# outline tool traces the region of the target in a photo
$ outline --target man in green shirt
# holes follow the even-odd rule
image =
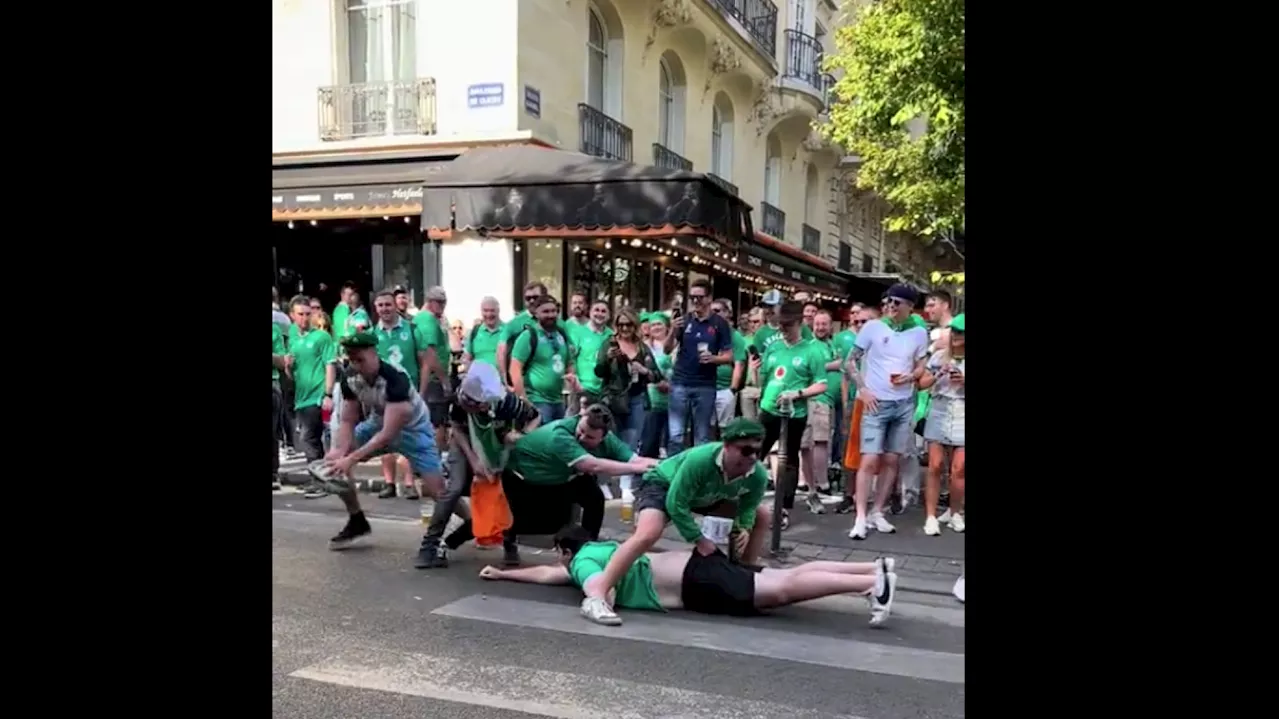
[[[334,308],[331,318],[332,322],[332,332],[336,339],[340,339],[347,324],[351,309],[348,300],[351,293],[356,291],[356,287],[355,283],[348,281],[342,285],[338,304]]]
[[[717,426],[721,430],[734,419],[736,407],[736,394],[741,387],[748,355],[748,341],[735,327],[732,331],[732,364],[719,364],[716,369],[715,417]],[[733,328],[734,322],[733,307],[731,301],[725,298],[721,298],[714,301],[711,306],[711,312],[720,315]]]
[[[782,302],[782,294],[775,289],[765,293],[759,302],[763,314],[762,318],[763,322],[753,336],[752,345],[756,347],[759,354],[763,356],[771,345],[780,338],[781,328],[778,309]],[[801,324],[801,339],[812,339],[812,332],[807,325]]]
[[[831,432],[837,399],[840,392],[842,356],[835,353],[831,336],[832,318],[826,310],[818,310],[813,318],[814,343],[822,348],[826,361],[826,390],[809,403],[807,424],[801,442],[801,456],[802,484],[808,488],[807,504],[810,511],[815,514],[822,514],[824,509],[820,494],[831,494],[827,471],[831,450]]]
[[[280,434],[280,426],[282,407],[282,394],[280,384],[280,369],[286,366],[286,349],[284,339],[284,332],[281,327],[273,322],[272,327],[272,430],[272,464],[273,490],[280,488],[278,473],[279,466]]]
[[[394,290],[384,289],[374,296],[374,308],[378,316],[378,322],[372,330],[378,341],[377,352],[380,359],[408,376],[411,385],[425,398],[427,390],[426,379],[429,374],[427,362],[427,348],[416,327],[402,315],[396,302]],[[413,481],[408,462],[394,453],[382,456],[381,463],[384,486],[378,498],[395,498],[397,491],[397,467],[403,471],[405,484],[404,498],[418,501],[419,495]]]
[[[599,402],[603,388],[603,382],[595,373],[596,364],[600,347],[615,333],[609,326],[610,312],[608,304],[602,300],[591,304],[584,323],[578,323],[572,319],[566,323],[575,358],[574,363],[578,387],[571,395],[566,414],[577,415],[583,407]]]
[[[575,374],[571,345],[565,332],[560,329],[559,308],[554,298],[544,295],[533,302],[538,325],[520,331],[511,347],[509,377],[513,391],[537,407],[545,425],[566,415],[563,394],[567,378]],[[569,381],[570,388],[578,388],[577,382]]]
[[[802,338],[802,304],[788,301],[779,310],[780,339],[769,344],[760,360],[752,359],[753,370],[762,386],[760,419],[766,430],[762,456],[767,456],[781,435],[782,422],[787,422],[787,446],[783,448],[787,467],[798,468],[801,443],[808,416],[808,401],[822,395],[826,390],[827,348],[813,341]],[[783,530],[789,525],[789,511],[793,508],[796,482],[779,483],[785,488],[783,495]]]
[[[641,473],[656,465],[656,460],[637,456],[609,429],[614,421],[607,407],[597,404],[589,407],[578,417],[565,418],[544,424],[516,441],[511,450],[503,476],[504,489],[515,521],[504,542],[507,564],[519,563],[519,556],[515,552],[517,530],[523,519],[527,528],[531,521],[552,519],[557,527],[567,524],[567,508],[574,503],[582,508],[582,524],[595,538],[603,524],[604,499],[595,476],[621,476]]]
[[[442,287],[436,286],[427,290],[424,308],[414,317],[413,322],[426,349],[427,392],[421,396],[427,403],[439,451],[444,452],[448,445],[448,406],[452,391],[448,368],[452,357],[444,317],[447,295]]]
[[[482,322],[472,328],[464,344],[463,365],[468,368],[474,361],[481,361],[497,367],[497,352],[502,340],[505,325],[500,321],[499,312],[500,308],[498,300],[493,297],[485,297],[481,303]]]
[[[513,386],[509,378],[510,353],[515,340],[526,327],[538,327],[538,320],[534,317],[532,304],[541,298],[550,294],[544,283],[534,280],[524,287],[522,296],[525,309],[504,325],[497,352],[497,366],[504,381],[509,387]],[[558,326],[568,337],[568,325],[559,319]]]
[[[734,519],[730,543],[731,554],[742,563],[754,565],[770,527],[770,512],[761,504],[768,481],[768,471],[758,460],[765,431],[761,423],[738,417],[722,428],[723,442],[714,442],[694,447],[668,458],[644,475],[635,490],[636,530],[613,556],[598,589],[588,592],[588,596],[605,597],[629,569],[630,564],[654,546],[661,537],[667,522],[673,523],[684,540],[694,545],[695,553],[707,556],[718,551],[715,542],[704,534],[693,514]]]
[[[741,616],[759,615],[764,610],[839,594],[860,594],[868,597],[871,626],[882,626],[890,615],[897,584],[894,559],[881,557],[871,562],[813,561],[788,569],[765,568],[757,572],[731,561],[720,551],[709,554],[676,551],[647,553],[632,563],[614,589],[607,593],[601,591],[605,569],[621,548],[614,542],[595,542],[582,527],[569,526],[556,533],[555,542],[559,563],[516,569],[483,568],[479,576],[488,580],[503,580],[546,585],[573,585],[585,592],[580,614],[595,623],[609,625],[622,624],[613,607],[655,611],[682,609],[709,614]]]
[[[352,285],[346,292],[343,306],[347,309],[342,324],[338,324],[336,320],[337,308],[335,314],[334,330],[338,335],[337,339],[348,337],[359,331],[369,329],[372,324],[369,314],[363,305],[361,296],[358,290]]]
[[[322,440],[324,424],[321,411],[332,411],[332,392],[336,376],[334,361],[337,355],[337,344],[327,332],[311,329],[309,299],[298,295],[290,301],[290,314],[297,332],[288,347],[289,360],[286,366],[294,382],[294,411],[299,430],[297,440],[309,462],[317,461],[324,456]]]

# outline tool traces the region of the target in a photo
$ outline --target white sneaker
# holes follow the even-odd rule
[[[868,519],[870,524],[874,527],[877,532],[884,533],[892,533],[896,532],[896,527],[886,520],[882,512],[870,515]]]
[[[957,513],[952,516],[949,524],[952,531],[959,533],[963,533],[965,530],[965,524],[963,514]]]
[[[865,540],[867,535],[867,522],[863,519],[856,519],[853,527],[848,534],[848,538],[855,540]]]
[[[877,572],[876,582],[870,597],[871,607],[871,615],[869,625],[875,627],[882,626],[889,616],[896,589],[897,573],[885,573]]]
[[[962,575],[955,584],[953,588],[953,594],[961,603],[965,603],[965,577]]]
[[[942,514],[938,516],[938,521],[943,524],[949,524],[952,518],[952,514],[950,508],[944,510]]]
[[[811,491],[808,495],[806,501],[808,508],[811,513],[820,515],[824,513],[824,508],[820,497],[817,492]]]
[[[586,597],[580,607],[580,614],[594,623],[611,626],[617,626],[622,624],[620,617],[612,610],[604,600],[598,597]]]
[[[931,516],[926,518],[924,529],[925,534],[929,536],[938,536],[941,534],[940,523],[936,517]]]

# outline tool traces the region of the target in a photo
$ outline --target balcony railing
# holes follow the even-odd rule
[[[674,170],[692,171],[693,167],[693,162],[673,151],[658,143],[652,144],[653,156],[653,164],[657,167]]]
[[[785,238],[785,212],[767,202],[761,201],[761,231],[768,235],[781,240]]]
[[[815,256],[821,256],[821,232],[817,229],[807,224],[802,224],[802,244],[801,249],[806,252]]]
[[[432,135],[436,133],[436,82],[431,77],[409,82],[349,84],[317,88],[319,133],[322,140],[329,141],[392,135]]]
[[[820,87],[824,100],[824,111],[828,110],[836,101],[835,87],[837,80],[831,73],[822,73],[820,76]]]
[[[628,162],[632,161],[632,129],[603,112],[584,103],[578,104],[580,123],[580,151],[589,155]]]
[[[712,182],[720,187],[733,196],[739,196],[739,188],[734,184],[715,174],[708,173],[707,178]]]
[[[777,7],[768,0],[711,0],[723,13],[737,20],[747,31],[749,40],[754,41],[769,58],[776,57]]]
[[[785,33],[786,52],[784,76],[793,78],[805,83],[817,90],[822,90],[819,77],[822,59],[822,49],[820,43],[813,37],[797,30],[787,29]]]

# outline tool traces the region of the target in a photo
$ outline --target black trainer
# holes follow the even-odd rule
[[[891,515],[900,515],[906,510],[903,502],[903,495],[899,492],[894,492],[891,496],[889,510]]]
[[[397,494],[396,488],[394,484],[388,484],[378,493],[377,498],[384,499],[395,498]]]
[[[371,527],[362,512],[350,516],[348,522],[340,532],[329,540],[329,548],[333,550],[345,549],[351,546],[359,539],[371,533]]]
[[[841,501],[838,506],[833,511],[838,514],[848,514],[854,509],[854,501],[851,497],[847,496],[842,497]]]
[[[418,569],[425,569],[448,568],[447,550],[436,541],[424,539],[414,562],[414,567]]]
[[[445,538],[444,543],[446,547],[452,550],[456,550],[468,541],[474,538],[471,520],[466,520]]]
[[[419,501],[420,496],[416,488],[412,486],[406,486],[401,495],[404,499],[412,501]]]
[[[503,550],[503,565],[509,567],[515,567],[521,565],[521,558],[519,552],[518,547],[514,542],[508,543],[504,541]]]

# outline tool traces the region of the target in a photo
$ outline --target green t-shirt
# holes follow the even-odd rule
[[[763,357],[771,345],[782,337],[780,329],[772,327],[768,325],[764,325],[758,329],[756,333],[752,336],[751,344],[755,346],[759,354]],[[806,325],[802,325],[801,330],[801,340],[813,339],[813,335],[811,329]]]
[[[505,326],[501,322],[492,330],[483,324],[479,325],[469,332],[463,349],[472,356],[473,361],[481,361],[496,366],[496,358],[498,346],[501,342]]]
[[[686,450],[666,459],[644,474],[644,480],[667,486],[666,510],[677,530],[687,542],[696,542],[701,535],[701,530],[691,511],[695,508],[705,508],[723,500],[738,501],[738,514],[734,522],[737,528],[747,530],[753,528],[757,509],[764,496],[769,478],[767,469],[758,461],[747,475],[735,478],[726,478],[721,467],[722,442],[712,442]]]
[[[647,389],[651,407],[649,411],[660,411],[669,409],[669,395],[658,390],[657,385],[658,379],[648,385]],[[655,363],[662,376],[662,379],[670,380],[672,374],[673,364],[670,354],[650,349],[654,357]]]
[[[829,370],[825,372],[827,387],[825,392],[813,400],[834,408],[840,392],[840,384],[841,374],[840,370]],[[823,340],[815,337],[812,341],[824,348],[825,358],[824,362],[830,362],[837,358],[834,349],[834,344],[832,339]]]
[[[420,368],[417,356],[417,352],[426,348],[414,326],[402,318],[398,318],[395,326],[388,330],[384,328],[380,322],[375,325],[374,331],[378,338],[377,354],[384,361],[408,375],[412,386],[416,389],[420,386]]]
[[[746,362],[749,344],[745,337],[735,329],[732,336],[733,364],[722,364],[717,366],[716,379],[716,390],[728,389],[731,387],[734,365],[738,362]]]
[[[608,338],[614,334],[611,328],[605,327],[599,332],[594,331],[589,324],[582,325],[575,322],[568,322],[568,335],[573,345],[576,357],[575,362],[576,374],[585,391],[598,395],[603,387],[603,381],[596,376],[595,369],[599,350]]]
[[[331,319],[332,323],[332,330],[336,335],[335,339],[341,338],[347,325],[347,320],[351,311],[349,306],[344,302],[339,302],[333,311]]]
[[[844,362],[854,346],[856,335],[852,330],[846,329],[835,335],[832,341],[832,346],[835,357],[840,358]],[[836,392],[838,393],[843,371],[843,367],[828,378],[829,383],[834,379],[836,383]],[[850,383],[849,400],[853,396],[857,387]],[[828,391],[832,389],[829,384]]]
[[[420,341],[424,350],[429,347],[435,348],[436,356],[441,368],[447,371],[451,357],[451,352],[448,338],[441,319],[429,310],[423,310],[413,317],[413,325],[417,327]]]
[[[615,587],[615,606],[629,609],[665,611],[654,588],[649,557],[642,555],[630,567]],[[583,588],[591,577],[603,572],[610,559],[620,546],[617,542],[590,542],[583,545],[570,561],[569,572],[576,587]]]
[[[273,356],[282,355],[286,354],[284,335],[279,326],[273,323],[272,326],[272,352]],[[272,377],[273,381],[278,381],[280,376],[279,370],[273,363],[272,370]]]
[[[760,408],[773,414],[777,414],[777,398],[782,392],[803,390],[816,382],[826,380],[825,365],[829,351],[826,346],[812,340],[802,339],[794,345],[789,345],[784,341],[773,342],[764,356],[761,371],[761,381],[766,383],[762,391]],[[807,402],[798,401],[793,404],[793,418],[807,417]]]
[[[293,375],[295,386],[295,409],[320,405],[325,395],[326,366],[337,358],[337,344],[326,331],[310,330],[304,334],[300,334],[290,347],[290,353],[293,357]]]
[[[511,349],[511,359],[520,361],[524,367],[524,388],[530,402],[539,403],[555,403],[564,401],[562,395],[566,366],[571,359],[570,348],[558,331],[547,332],[539,328],[535,328],[528,332],[521,332]],[[531,338],[534,331],[539,333],[537,345],[531,358]]]
[[[517,440],[512,450],[507,467],[522,476],[526,482],[536,485],[559,485],[568,483],[575,473],[573,466],[589,455],[622,462],[629,462],[634,456],[630,448],[610,431],[596,449],[588,451],[577,441],[576,432],[579,417],[570,417],[545,424]]]

